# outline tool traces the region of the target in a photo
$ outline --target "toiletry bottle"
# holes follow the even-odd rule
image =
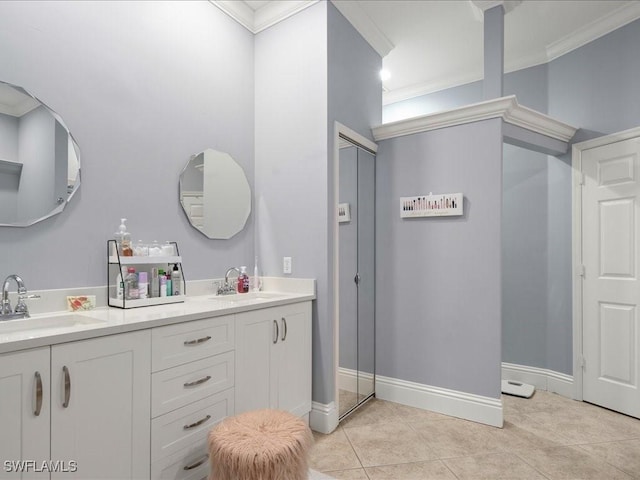
[[[149,297],[151,298],[155,298],[160,296],[159,287],[159,283],[158,270],[155,266],[151,270],[150,289],[150,293]]]
[[[240,269],[240,275],[238,276],[237,291],[239,293],[247,293],[249,290],[249,278],[246,272],[246,266],[241,266]]]
[[[142,299],[146,299],[148,296],[148,276],[147,272],[140,272],[138,275],[138,286],[139,298]]]
[[[133,256],[133,251],[131,241],[131,237],[130,233],[126,231],[126,227],[125,223],[127,219],[125,218],[121,218],[121,223],[119,227],[119,232],[116,233],[116,241],[119,242],[119,251],[120,255],[125,256]]]
[[[160,297],[166,297],[167,295],[167,290],[166,275],[165,277],[163,270],[162,273],[159,273],[159,281]]]
[[[167,272],[166,275],[166,295],[168,296],[172,296],[173,294],[172,281],[171,272]]]
[[[171,276],[173,295],[182,295],[182,277],[178,265],[174,264]]]
[[[125,277],[124,284],[124,291],[125,299],[128,300],[139,299],[138,278],[135,272],[135,268],[129,266],[127,276]]]
[[[124,278],[126,277],[126,273],[125,272],[124,274],[122,270],[119,270],[119,272],[116,278],[116,298],[121,301],[124,297]]]
[[[259,291],[261,289],[259,273],[258,262],[258,258],[256,255],[255,259],[253,276],[251,288],[252,291],[255,292]]]

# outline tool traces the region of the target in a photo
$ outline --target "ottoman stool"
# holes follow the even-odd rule
[[[213,428],[209,433],[208,442],[211,470],[209,480],[306,480],[308,476],[308,455],[313,442],[313,437],[309,428],[303,420],[285,411],[266,409],[247,412],[227,418]]]

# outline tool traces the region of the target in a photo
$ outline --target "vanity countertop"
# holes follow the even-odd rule
[[[204,295],[187,297],[185,302],[172,304],[126,309],[104,307],[88,311],[74,312],[58,312],[34,315],[29,319],[0,322],[0,354],[9,352],[115,334],[172,324],[232,314],[264,308],[273,307],[316,299],[315,294],[305,293],[267,292],[269,291],[226,296]],[[24,329],[28,322],[29,327]]]

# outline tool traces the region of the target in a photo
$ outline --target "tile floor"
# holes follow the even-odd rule
[[[351,415],[330,435],[314,434],[316,442],[311,454],[311,468],[336,478],[347,480],[440,480],[557,479],[590,480],[640,479],[640,421],[590,404],[575,401],[543,391],[537,391],[531,399],[503,396],[505,422],[503,430],[390,402],[373,399]]]

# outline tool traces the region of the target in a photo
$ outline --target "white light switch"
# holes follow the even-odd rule
[[[286,274],[291,274],[292,272],[292,257],[283,257],[283,273]]]

